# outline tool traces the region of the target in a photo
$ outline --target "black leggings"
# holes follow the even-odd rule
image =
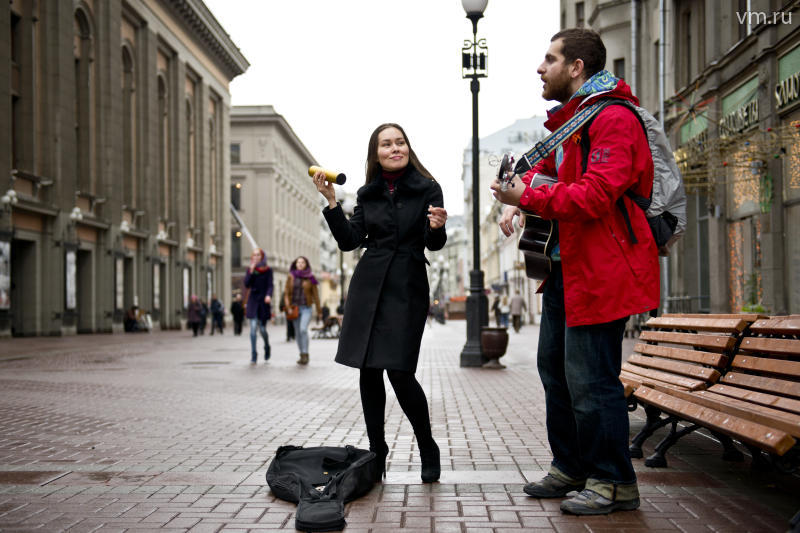
[[[424,392],[413,373],[395,370],[387,370],[387,374],[402,410],[408,418],[412,426],[420,448],[428,448],[433,442],[427,400]],[[380,450],[385,442],[384,427],[386,395],[383,380],[383,369],[374,369],[366,368],[360,370],[360,388],[362,404],[371,450]]]

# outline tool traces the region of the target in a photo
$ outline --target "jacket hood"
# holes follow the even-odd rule
[[[550,132],[557,129],[573,116],[578,110],[591,104],[599,98],[613,97],[629,101],[635,105],[639,106],[639,100],[632,92],[629,85],[623,80],[613,77],[606,71],[601,71],[588,80],[571,98],[566,104],[556,106],[548,111],[548,119],[544,125]]]

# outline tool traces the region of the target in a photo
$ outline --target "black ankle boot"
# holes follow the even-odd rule
[[[376,470],[377,476],[376,482],[380,481],[381,477],[386,478],[386,460],[388,455],[389,449],[387,444],[383,441],[382,445],[377,447],[377,449],[371,445],[369,450],[376,454],[375,460],[378,467]]]
[[[431,483],[439,480],[441,471],[440,458],[440,451],[438,445],[432,441],[431,445],[424,448],[420,447],[420,454],[422,465],[421,478],[424,483]]]

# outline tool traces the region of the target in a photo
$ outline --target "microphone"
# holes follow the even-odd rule
[[[318,166],[311,166],[308,170],[309,177],[313,177],[316,172],[322,171],[325,175],[326,181],[339,185],[343,185],[346,181],[346,177],[344,173],[338,173],[334,171],[322,168]]]

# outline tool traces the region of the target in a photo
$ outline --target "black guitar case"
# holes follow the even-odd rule
[[[382,472],[382,465],[377,465],[376,453],[351,446],[341,447],[311,447],[283,446],[278,449],[266,472],[266,480],[271,490],[278,498],[298,504],[295,523],[295,528],[300,531],[313,532],[337,531],[345,528],[344,503],[354,500],[370,491]]]

